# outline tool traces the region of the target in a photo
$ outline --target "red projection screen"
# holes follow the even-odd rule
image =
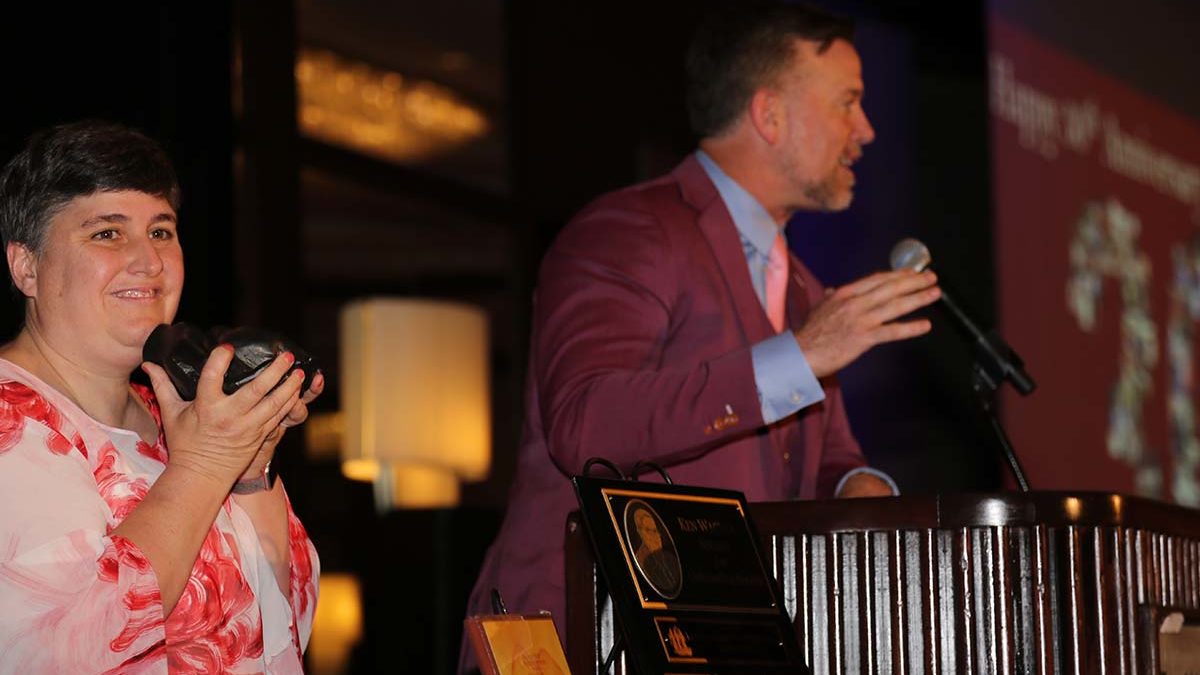
[[[993,13],[989,22],[989,71],[993,162],[994,217],[1000,330],[1025,361],[1040,387],[1029,399],[1004,393],[1004,421],[1034,489],[1092,489],[1134,493],[1192,505],[1200,505],[1200,441],[1197,437],[1196,326],[1200,313],[1200,136],[1197,122],[1045,43]]]

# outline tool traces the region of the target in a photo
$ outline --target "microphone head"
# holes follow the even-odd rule
[[[889,258],[892,270],[909,269],[920,272],[928,268],[932,261],[931,255],[927,247],[917,239],[907,238],[900,241],[892,248]]]

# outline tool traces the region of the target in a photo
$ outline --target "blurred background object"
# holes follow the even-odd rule
[[[384,513],[393,508],[449,508],[459,505],[459,480],[477,482],[486,478],[490,464],[491,434],[487,363],[488,344],[486,315],[479,309],[455,303],[417,299],[373,298],[349,303],[343,307],[340,321],[342,402],[340,447],[343,473],[349,479],[373,482],[377,512]]]
[[[349,672],[351,653],[361,638],[363,631],[363,619],[361,589],[357,578],[350,573],[323,573],[320,578],[320,598],[314,620],[313,633],[306,652],[306,660],[313,675],[344,675]]]

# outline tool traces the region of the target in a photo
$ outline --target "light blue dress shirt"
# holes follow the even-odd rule
[[[824,392],[791,331],[786,330],[751,347],[755,379],[764,422],[771,424],[825,398]],[[731,178],[703,150],[697,150],[697,158],[716,187],[738,230],[755,292],[766,312],[765,280],[768,257],[776,236],[783,234],[781,228],[758,201]]]
[[[791,331],[786,330],[751,347],[753,370],[764,423],[771,424],[825,398],[824,392]],[[781,225],[776,223],[766,210],[755,198],[732,179],[703,150],[696,150],[696,156],[706,173],[713,182],[739,233],[755,293],[766,312],[766,297],[765,282],[768,257],[776,236],[784,234]],[[868,473],[877,476],[889,484],[894,494],[900,493],[891,477],[874,469],[860,468],[848,472],[838,484],[835,493],[839,492],[848,478],[858,473]]]

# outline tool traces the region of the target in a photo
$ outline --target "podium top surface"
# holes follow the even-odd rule
[[[1164,534],[1200,538],[1200,511],[1148,498],[1112,493],[1080,491],[1037,491],[1033,492],[968,493],[870,498],[750,503],[752,516],[762,531],[777,534],[810,534],[875,530],[951,529],[994,526],[1025,527],[1037,525],[1056,527],[1118,527],[1150,530]]]

